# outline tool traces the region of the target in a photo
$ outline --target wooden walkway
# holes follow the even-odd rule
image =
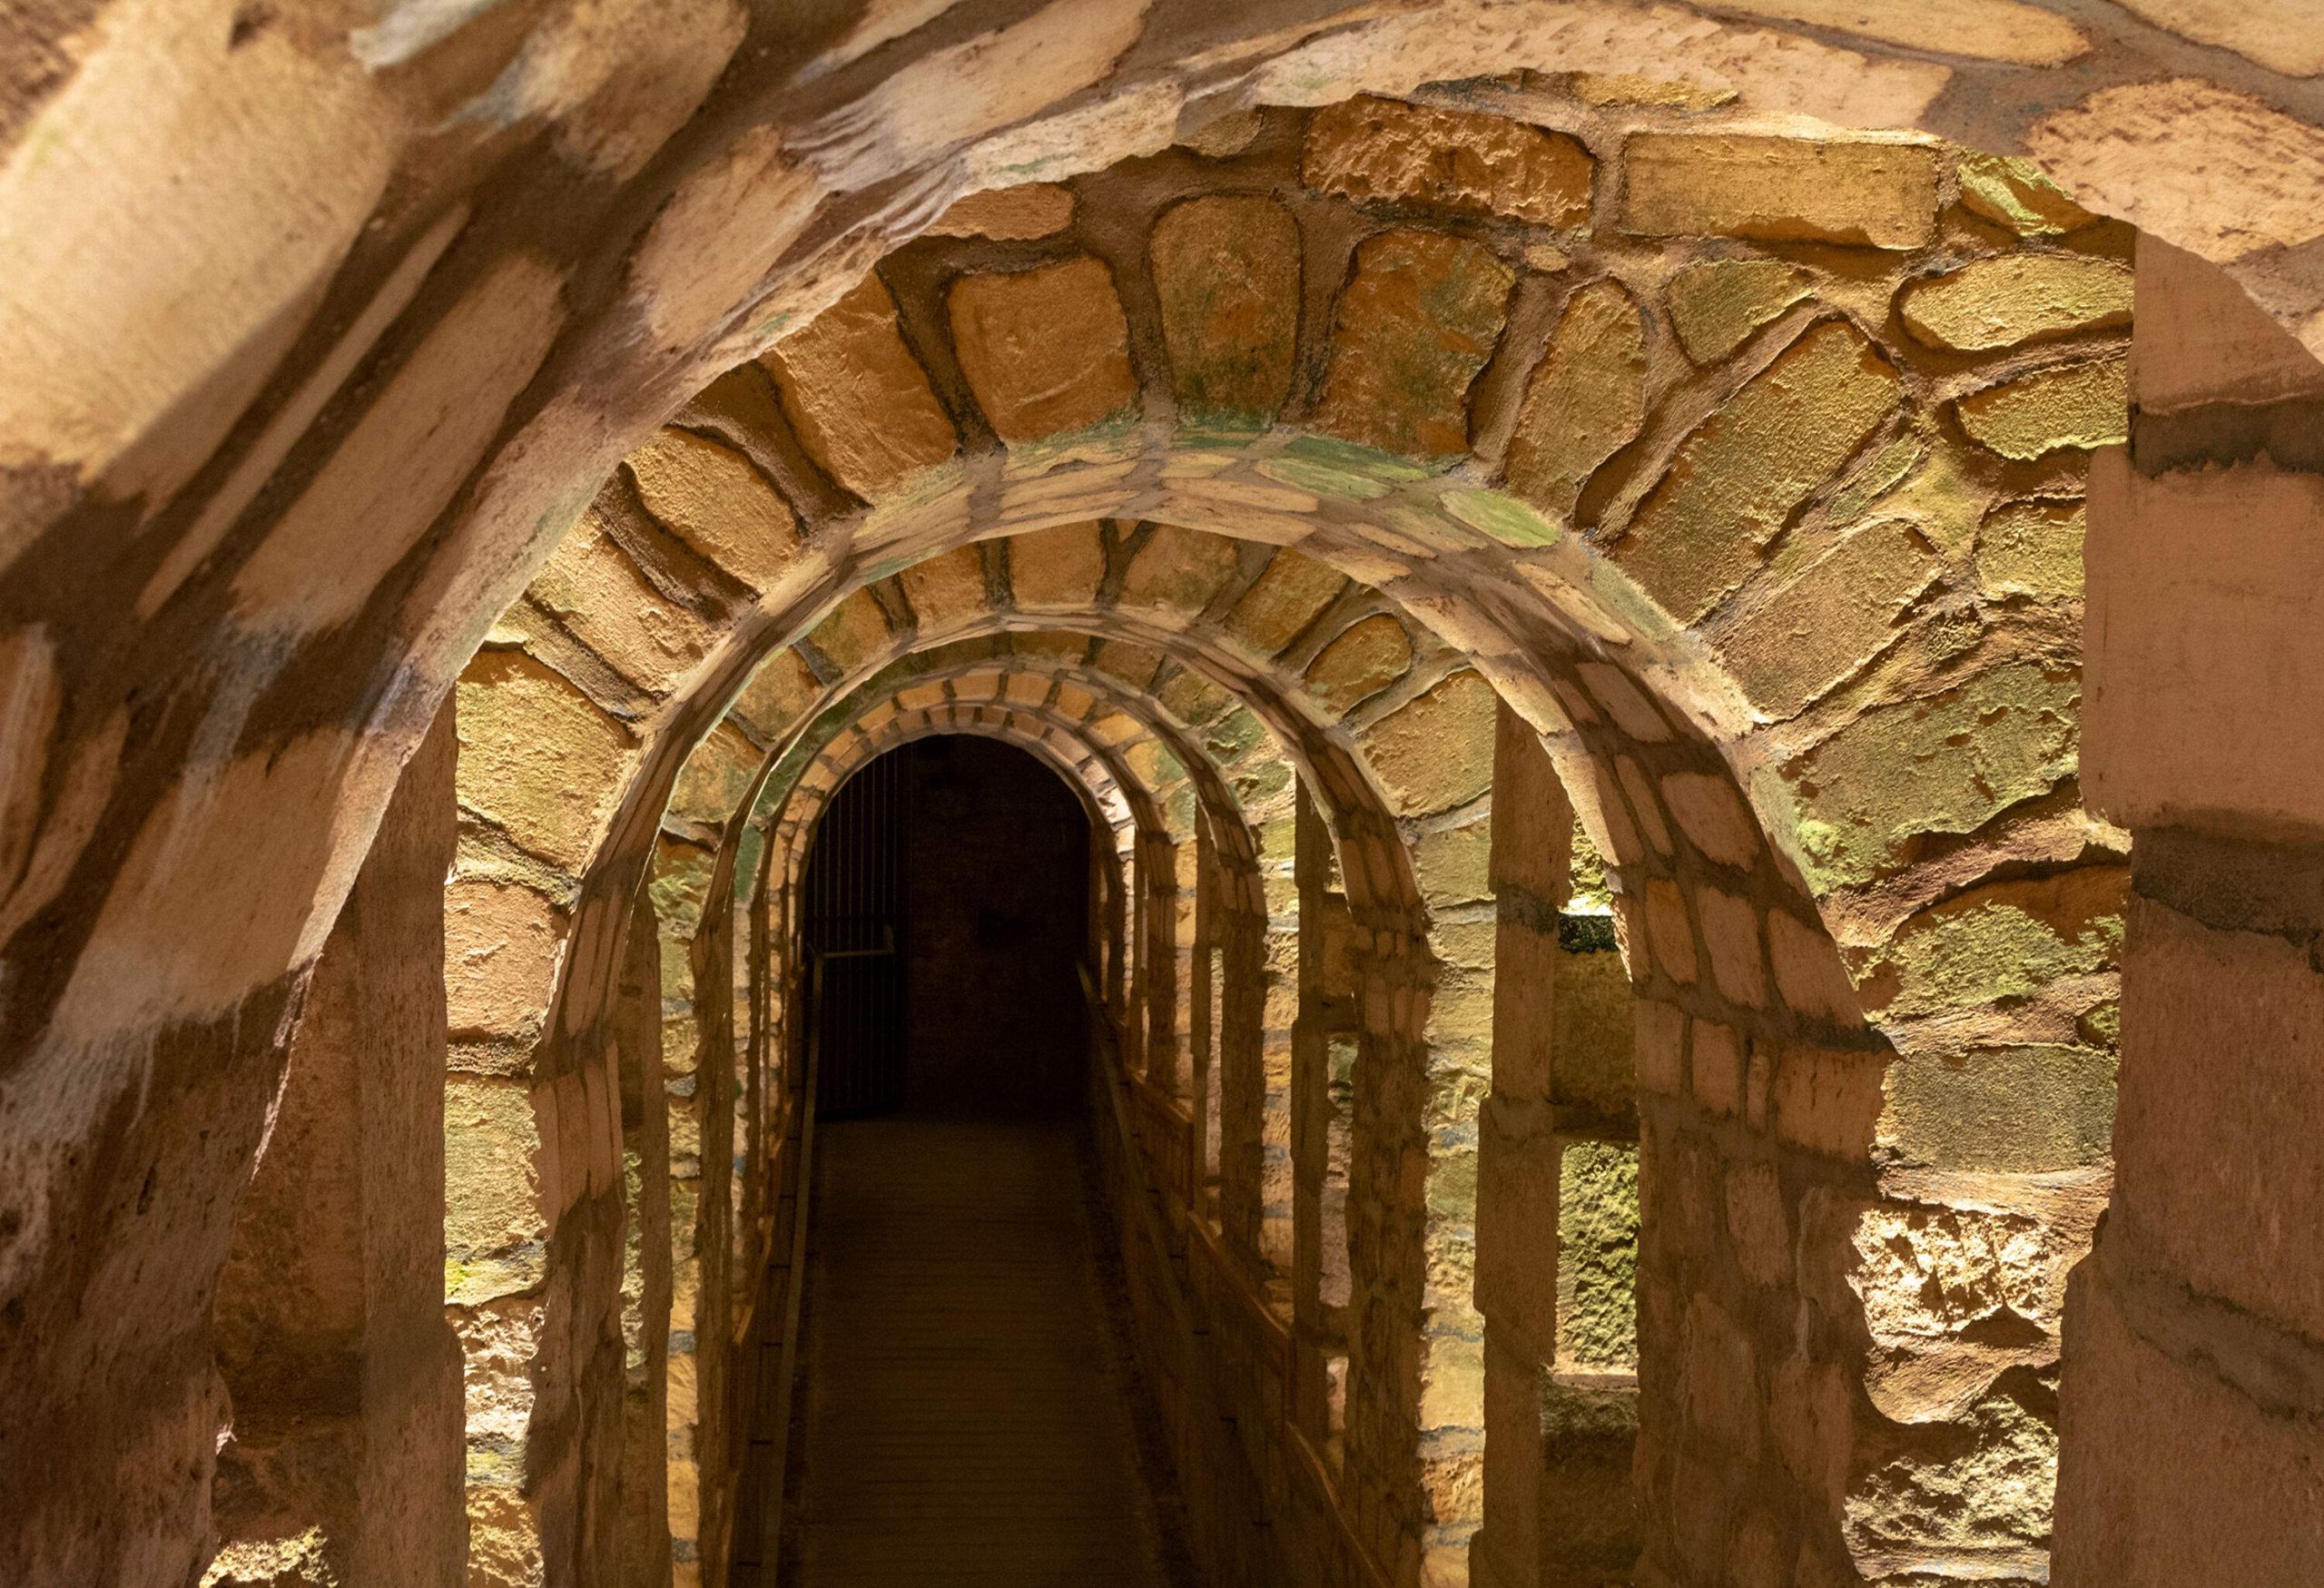
[[[1188,1569],[1137,1459],[1137,1411],[1097,1257],[1079,1147],[1064,1123],[899,1118],[829,1123],[820,1127],[792,1492],[783,1588],[933,1583],[1031,1588],[1188,1588]]]

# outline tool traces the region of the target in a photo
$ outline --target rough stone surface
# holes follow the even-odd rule
[[[1028,271],[967,277],[953,286],[950,300],[951,322],[962,368],[995,432],[1006,442],[1026,441],[1121,416],[1135,403],[1136,387],[1128,360],[1127,327],[1110,273],[1100,260],[1081,258]],[[1053,354],[1065,347],[1074,351],[1061,369]]]
[[[1914,335],[1935,346],[1966,351],[2004,349],[2046,338],[2129,324],[2132,307],[2132,276],[2128,267],[2108,260],[2075,256],[2020,253],[1979,260],[1948,273],[1910,285],[1900,297],[1901,314]]]
[[[1339,300],[1334,351],[1315,421],[1321,429],[1361,444],[1393,452],[1426,457],[1461,452],[1469,445],[1466,403],[1469,386],[1482,368],[1502,329],[1515,272],[1479,244],[1425,232],[1399,230],[1371,238],[1358,252],[1355,275]]]
[[[1620,213],[1624,229],[1649,236],[1728,236],[1864,244],[1885,249],[1917,248],[1935,235],[1939,167],[1935,147],[1904,143],[1850,143],[1738,135],[1642,133],[1630,138],[1624,148],[1625,178]]]
[[[1302,173],[1308,185],[1360,200],[1388,198],[1505,215],[1551,227],[1576,227],[1589,219],[1595,162],[1572,137],[1499,118],[1363,97],[1327,108],[1311,124]]]
[[[2006,458],[2029,461],[2064,448],[2093,449],[2124,441],[2128,435],[2128,389],[2125,367],[2120,360],[2103,360],[2048,370],[1964,396],[1955,406],[1963,427],[1974,440]]]
[[[1585,482],[1599,465],[1638,435],[1645,418],[1645,330],[1636,304],[1619,285],[1602,281],[1579,291],[1570,302],[1548,351],[1530,381],[1508,454],[1507,475],[1509,487],[1555,515],[1570,515]]]
[[[956,449],[954,430],[917,361],[911,358],[899,331],[893,299],[877,275],[869,275],[835,305],[762,357],[782,393],[783,409],[812,456],[844,487],[869,500],[912,472],[947,460]]]
[[[1174,207],[1156,224],[1152,238],[1153,270],[1182,422],[1265,426],[1280,408],[1290,388],[1299,312],[1300,258],[1296,224],[1282,204],[1260,198],[1205,198]]]
[[[1713,363],[1729,355],[1752,334],[1813,291],[1812,279],[1797,267],[1770,258],[1705,261],[1685,266],[1672,274],[1665,292],[1673,327],[1688,356],[1699,364]]]

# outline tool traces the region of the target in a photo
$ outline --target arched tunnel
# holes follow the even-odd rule
[[[2324,32],[2301,1],[1263,0],[562,0],[319,5],[78,0],[0,19],[0,1582],[34,1588],[2309,1588],[2324,1578]]]

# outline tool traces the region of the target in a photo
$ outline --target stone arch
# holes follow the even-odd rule
[[[297,489],[350,434],[352,399],[310,434],[310,416],[328,404],[340,360],[359,358],[379,328],[394,321],[459,229],[438,213],[389,229],[379,242],[343,255],[379,189],[374,180],[414,138],[404,102],[368,84],[358,90],[353,64],[301,65],[284,80],[340,80],[350,89],[344,108],[332,115],[328,136],[295,140],[329,156],[336,153],[363,155],[325,182],[332,218],[296,262],[340,272],[326,297],[330,313],[295,338],[285,329],[282,340],[296,340],[278,374],[262,368],[282,343],[274,338],[246,339],[232,333],[281,321],[290,328],[306,318],[305,276],[287,266],[218,294],[218,333],[177,331],[163,339],[166,354],[131,384],[132,400],[94,398],[79,382],[34,405],[41,454],[59,461],[53,485],[59,508],[43,502],[11,543],[34,548],[38,567],[24,585],[27,612],[60,584],[74,590],[89,577],[69,575],[57,547],[109,572],[122,565],[110,553],[139,515],[118,509],[134,484],[150,484],[149,499],[170,533],[166,561],[197,573],[175,625],[147,625],[133,636],[93,637],[79,621],[15,635],[44,700],[57,677],[69,677],[71,706],[42,719],[35,736],[54,739],[54,762],[80,771],[48,778],[31,801],[39,809],[43,877],[62,876],[87,843],[76,902],[57,915],[64,930],[17,950],[11,967],[22,966],[31,983],[27,1029],[45,1032],[31,1064],[58,1091],[88,1083],[123,1098],[138,1091],[143,1063],[116,1056],[169,1025],[192,1031],[240,1107],[216,1105],[242,1121],[212,1158],[156,1124],[129,1153],[167,1169],[164,1183],[225,1183],[246,1158],[264,1084],[252,1065],[238,1060],[241,1029],[276,1023],[258,1016],[285,1005],[290,972],[310,962],[383,802],[389,771],[428,716],[428,703],[448,682],[450,663],[499,598],[516,586],[528,533],[537,551],[544,534],[533,509],[552,492],[550,459],[592,458],[600,462],[687,381],[675,372],[731,325],[764,322],[727,311],[739,301],[773,287],[793,288],[831,256],[816,251],[776,277],[769,259],[675,258],[705,208],[703,193],[740,192],[788,221],[825,182],[857,192],[849,183],[877,171],[882,178],[931,169],[956,148],[997,130],[983,124],[946,129],[926,146],[890,149],[865,130],[879,125],[877,109],[836,117],[808,142],[840,155],[812,177],[747,139],[730,157],[720,140],[751,119],[721,100],[719,110],[681,137],[647,192],[629,187],[650,149],[694,106],[694,90],[714,76],[737,32],[714,17],[657,41],[657,58],[676,58],[665,104],[656,94],[651,121],[629,128],[588,85],[610,72],[613,45],[583,46],[596,64],[561,89],[540,88],[544,115],[566,133],[576,158],[601,161],[622,180],[603,200],[635,223],[609,230],[616,237],[636,236],[674,185],[696,195],[694,204],[678,203],[641,258],[632,290],[586,292],[526,313],[518,306],[550,300],[544,285],[561,272],[487,270],[514,243],[514,230],[487,228],[452,253],[446,276],[430,283],[412,320],[383,342],[383,365],[412,372],[397,391],[434,390],[467,383],[468,365],[449,376],[424,363],[426,324],[466,305],[478,288],[478,318],[494,334],[468,344],[490,347],[500,379],[476,383],[478,412],[458,414],[448,455],[487,481],[487,458],[531,443],[541,465],[537,478],[512,466],[493,490],[466,491],[458,478],[442,490],[415,491],[397,531],[380,540],[403,558],[375,584],[372,564],[315,572],[337,547],[321,547],[324,515],[292,511]],[[2299,64],[2279,40],[2204,24],[2201,40],[2225,52],[2200,58],[2203,76],[2156,79],[2137,70],[2128,83],[2097,82],[2117,65],[2184,61],[2186,39],[2173,26],[2113,15],[2065,20],[2038,6],[2012,12],[1994,42],[1803,32],[1780,22],[1759,24],[1688,17],[1685,25],[1627,9],[1577,41],[1563,31],[1563,21],[1545,15],[1526,19],[1514,39],[1463,11],[1429,18],[1426,32],[1407,18],[1372,19],[1328,36],[1282,46],[1297,57],[1250,67],[1255,76],[1216,84],[1141,65],[1136,86],[1157,89],[1145,107],[1157,123],[1196,89],[1219,88],[1225,97],[1334,94],[1340,86],[1401,86],[1412,74],[1554,55],[1603,69],[1677,61],[1757,106],[1820,112],[1840,124],[1934,121],[1941,129],[2004,148],[2029,142],[2087,198],[2130,209],[2140,202],[2142,179],[2106,152],[2112,133],[2141,130],[2166,160],[2190,162],[2191,150],[2231,153],[2255,125],[2288,155],[2270,173],[2308,169],[2309,124],[2286,68]],[[133,692],[153,687],[193,704],[186,715],[199,717],[218,676],[193,669],[190,681],[170,682],[182,668],[187,634],[223,631],[223,592],[265,535],[283,521],[272,574],[251,587],[271,596],[293,593],[267,608],[278,614],[317,601],[305,618],[369,607],[369,633],[310,645],[310,654],[290,656],[281,694],[296,700],[280,715],[256,714],[244,736],[168,735],[139,751],[122,773],[117,800],[94,789],[108,774],[109,745],[122,742],[112,723],[116,682]],[[256,925],[200,954],[134,1007],[100,1020],[88,1011],[89,988],[113,972],[97,962],[146,946],[122,923],[141,906],[166,903],[175,897],[158,882],[178,873],[151,865],[123,867],[125,855],[151,856],[165,831],[197,856],[241,852],[250,835],[314,840],[281,846],[282,896],[253,901],[250,920]],[[2270,248],[2243,249],[2255,212],[2265,229],[2290,226],[2303,213],[2297,195],[2233,158],[2217,163],[2240,179],[2221,194],[2160,198],[2141,213],[2158,231],[2234,263],[2289,323],[2309,326],[2309,295]],[[185,142],[153,137],[145,118],[176,104],[172,95],[110,125],[114,79],[90,71],[58,74],[41,102],[47,143],[89,150],[114,161],[133,186],[176,170]],[[512,412],[500,395],[522,386],[560,333],[594,353],[632,344],[635,362],[613,367],[649,374],[609,420],[551,396],[561,370]],[[210,416],[242,406],[182,401],[201,376],[218,374],[236,396],[261,394],[229,447],[204,469],[216,440]],[[79,1194],[65,1144],[44,1138],[25,1149],[34,1174],[26,1179],[64,1189],[38,1202],[41,1209],[97,1204]],[[222,1246],[225,1215],[214,1205],[173,1217],[171,1228],[145,1238],[199,1253]],[[1939,96],[1945,82],[1991,86],[2002,71],[2041,68],[2032,96],[1993,94],[1994,109],[1963,111],[1955,95]],[[77,1540],[78,1524],[44,1521],[34,1548],[40,1558],[76,1561],[112,1544]],[[971,55],[938,56],[948,34],[910,43],[902,54],[928,68],[916,84],[974,69]],[[112,346],[84,323],[126,294],[59,292],[61,320],[82,327],[89,346]],[[151,1356],[174,1382],[196,1371],[173,1338],[167,1352],[127,1336],[105,1347],[141,1363]],[[134,29],[59,44],[77,60],[84,51],[99,66],[137,55]],[[385,749],[350,764],[334,734],[347,721],[386,728]],[[113,237],[95,252],[135,287],[163,262],[122,262],[143,251]],[[429,653],[399,677],[394,666],[372,666],[410,635]],[[195,123],[195,141],[245,135],[247,123],[226,115]],[[1013,133],[1006,153],[1021,156],[1043,147],[1052,126]],[[175,1513],[168,1549],[182,1554],[198,1518],[183,1506]],[[155,1470],[199,1450],[198,1429],[174,1438]],[[46,1264],[45,1211],[31,1226],[27,1261]],[[456,93],[454,67],[420,61],[418,73]],[[261,212],[306,202],[289,183],[260,203]],[[291,457],[281,487],[253,512],[258,488]],[[448,193],[475,178],[474,153],[455,161]],[[219,160],[212,167],[267,178],[265,163]],[[43,1401],[42,1423],[70,1420],[78,1405]],[[913,218],[936,208],[935,194],[954,178],[929,182]],[[862,41],[832,40],[832,58],[844,65]],[[202,487],[172,503],[170,487],[198,474]],[[395,456],[395,449],[367,434],[357,452]],[[117,892],[122,903],[99,926],[100,899]],[[2037,214],[2047,199],[2001,190]],[[739,82],[731,92],[750,104],[767,92]],[[293,140],[259,131],[249,133],[269,150]],[[204,64],[231,83],[251,67]],[[409,621],[389,622],[388,607],[409,600]],[[131,1228],[114,1217],[93,1215],[109,1234]],[[35,531],[54,522],[70,528],[34,543]],[[1093,63],[1087,82],[1105,77],[1112,57]],[[250,84],[254,99],[293,91]],[[88,957],[76,1001],[70,994],[76,966]],[[352,595],[326,599],[317,593],[328,582]],[[1917,54],[1934,43],[1949,58],[1940,63]],[[438,626],[438,603],[460,609]],[[44,196],[35,188],[22,202],[38,210]],[[26,271],[26,279],[54,279],[54,268]],[[566,25],[561,15],[540,25],[554,33]],[[48,1519],[56,1508],[43,1497],[36,1514]],[[48,910],[54,890],[26,909]],[[251,825],[254,813],[274,806],[276,814]],[[442,533],[417,551],[432,524]],[[446,507],[452,496],[468,498],[459,508]]]

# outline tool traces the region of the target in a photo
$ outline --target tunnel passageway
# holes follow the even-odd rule
[[[802,1365],[803,1383],[783,1582],[810,1588],[932,1583],[1177,1588],[1191,1580],[1138,1459],[1134,1389],[1106,1294],[1079,1146],[1071,1122],[1059,1118],[906,1116],[838,1121],[825,1127],[819,1145]]]

